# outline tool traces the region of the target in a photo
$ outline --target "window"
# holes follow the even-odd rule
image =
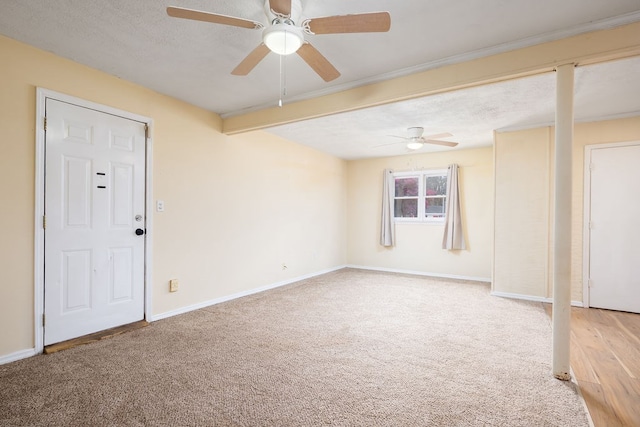
[[[395,186],[394,201],[394,217],[397,222],[431,222],[439,223],[444,222],[446,205],[447,170],[431,170],[416,172],[402,172],[394,173]]]

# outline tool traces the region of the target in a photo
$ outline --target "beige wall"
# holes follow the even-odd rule
[[[545,297],[548,267],[547,262],[549,226],[549,208],[550,128],[542,128],[518,132],[496,133],[494,153],[495,159],[495,223],[493,291],[540,297]]]
[[[487,279],[491,278],[492,232],[493,208],[492,147],[478,149],[462,150],[353,161],[348,163],[348,261],[351,265],[418,272],[426,274],[445,275]],[[446,251],[441,248],[444,225],[396,223],[396,247],[386,248],[379,245],[383,169],[388,168],[398,171],[445,168],[452,163],[457,163],[460,167],[459,173],[464,230],[468,249],[461,251]]]
[[[214,114],[133,84],[0,36],[0,52],[3,64],[0,68],[0,129],[3,136],[0,141],[0,192],[2,199],[0,214],[0,261],[4,283],[0,289],[0,357],[34,347],[34,207],[36,87],[42,87],[148,117],[153,118],[153,198],[165,200],[165,213],[153,213],[153,254],[152,313],[157,314],[344,265],[346,261],[346,162],[311,149],[288,142],[260,131],[231,137],[220,134],[221,120]],[[168,293],[168,281],[178,277],[181,288],[177,293]]]
[[[552,297],[552,225],[553,157],[554,129],[550,127],[514,132],[497,133],[495,138],[496,216],[494,291],[546,298]],[[574,131],[572,182],[571,296],[573,301],[583,302],[583,216],[584,166],[585,146],[589,145],[640,140],[640,116],[622,119],[576,124]],[[513,247],[519,247],[523,250],[515,251]]]
[[[153,199],[165,200],[165,213],[153,213],[153,253],[152,314],[156,315],[343,265],[348,264],[445,275],[497,279],[494,290],[537,296],[550,296],[549,269],[549,221],[553,130],[549,128],[496,135],[495,161],[492,148],[465,150],[347,162],[259,131],[235,136],[221,135],[222,120],[217,115],[70,61],[0,36],[0,128],[3,136],[0,143],[0,261],[4,282],[0,291],[0,357],[34,347],[34,204],[36,87],[42,87],[154,119]],[[397,247],[390,249],[380,247],[379,238],[382,170],[389,167],[398,171],[425,168],[442,168],[451,163],[459,163],[467,250],[452,252],[441,250],[442,225],[397,224]],[[576,125],[573,177],[572,299],[582,300],[582,164],[585,144],[640,140],[640,117]],[[496,268],[492,270],[494,209],[494,160],[496,199]],[[172,278],[179,278],[182,290],[170,295],[167,282]],[[516,216],[531,215],[526,231]],[[536,250],[513,238],[519,232]],[[542,170],[540,181],[527,180],[526,176],[538,176]],[[513,158],[522,168],[504,163]],[[516,142],[520,140],[527,149],[521,152]],[[532,210],[525,209],[533,200],[536,207]]]

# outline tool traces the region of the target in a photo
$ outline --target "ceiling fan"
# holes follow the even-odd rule
[[[441,141],[440,138],[447,138],[454,135],[447,133],[436,134],[427,136],[422,136],[424,129],[423,127],[409,127],[407,130],[407,136],[402,136],[390,135],[390,136],[403,139],[406,143],[406,147],[410,150],[417,150],[421,148],[426,144],[440,145],[450,147],[454,147],[458,145],[458,142]],[[385,144],[377,146],[378,147],[401,143],[405,143],[405,142],[395,142],[393,143]]]
[[[340,15],[300,20],[302,9],[300,0],[265,0],[265,12],[270,23],[266,28],[263,23],[251,20],[207,12],[171,6],[167,8],[167,14],[172,17],[201,21],[263,31],[263,42],[256,48],[232,71],[232,75],[247,75],[270,51],[280,55],[288,55],[296,52],[324,81],[329,82],[340,76],[338,70],[316,49],[305,39],[305,35],[376,32],[387,32],[390,27],[390,16],[388,12],[378,12],[344,15]]]

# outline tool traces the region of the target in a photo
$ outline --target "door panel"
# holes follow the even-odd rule
[[[45,210],[47,221],[45,232],[45,345],[51,344],[139,320],[144,319],[144,253],[145,237],[135,235],[135,228],[144,228],[145,168],[145,125],[135,121],[47,98],[46,105],[47,127],[45,141],[46,146]]]
[[[640,187],[640,145],[630,145],[591,150],[590,197],[589,275],[590,279],[589,298],[589,305],[595,307],[640,313],[640,200],[638,191]]]
[[[110,248],[110,258],[112,259],[109,285],[110,291],[110,303],[129,301],[133,298],[133,279],[134,273],[132,264],[135,259],[131,248]]]
[[[134,209],[132,189],[134,188],[134,171],[132,165],[122,164],[112,164],[111,171],[112,180],[111,185],[112,190],[110,203],[112,208],[111,223],[111,228],[132,228],[134,219]]]
[[[64,313],[91,308],[91,250],[85,250],[83,251],[66,251],[62,252],[62,273],[63,299],[64,303],[62,309]]]
[[[91,175],[92,163],[90,159],[86,159],[63,156],[64,166],[64,176],[62,177],[63,189],[63,197],[62,201],[66,219],[65,223],[65,227],[82,228],[90,227],[91,208]]]

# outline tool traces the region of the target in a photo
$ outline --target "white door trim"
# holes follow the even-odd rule
[[[43,227],[45,182],[45,137],[44,124],[46,99],[51,98],[86,108],[118,116],[146,124],[148,128],[146,143],[146,172],[145,195],[146,223],[146,240],[144,262],[144,276],[145,302],[144,307],[145,319],[149,320],[152,309],[152,297],[151,293],[152,273],[153,204],[152,199],[152,140],[153,120],[147,117],[42,88],[38,87],[36,91],[35,158],[35,192],[34,251],[34,323],[35,327],[34,342],[35,354],[42,353],[44,346],[44,329],[43,325],[44,305],[44,231]]]
[[[590,231],[591,213],[590,209],[591,203],[591,159],[593,150],[627,146],[640,145],[640,141],[627,141],[623,142],[596,144],[585,145],[584,166],[583,206],[583,260],[582,264],[583,268],[582,274],[583,288],[583,307],[586,308],[590,307],[589,293],[590,263]]]

